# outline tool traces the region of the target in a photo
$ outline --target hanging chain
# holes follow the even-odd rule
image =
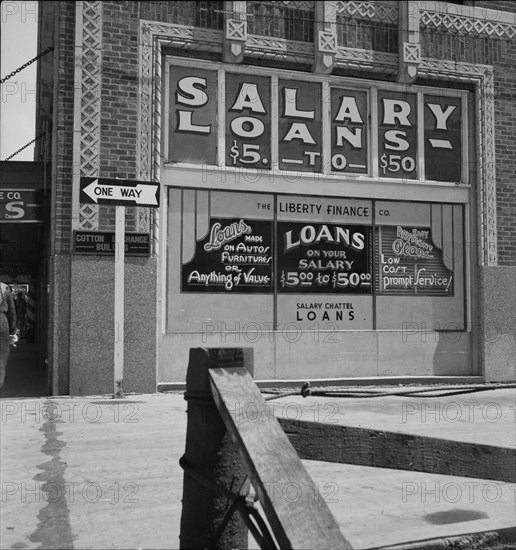
[[[8,80],[39,59],[48,53],[54,50],[54,46],[49,46],[48,48],[39,54],[35,57],[24,64],[17,69],[13,71],[0,80],[0,84],[4,84]],[[25,145],[9,156],[3,161],[8,161],[14,157],[19,153],[34,143],[41,138],[46,135],[46,132],[43,132]]]
[[[43,56],[50,52],[54,50],[54,46],[49,46],[48,48],[29,61],[27,62],[17,69],[13,71],[0,80],[0,84],[2,84],[21,71],[36,61]]]
[[[28,147],[42,137],[46,135],[47,132],[44,132],[32,140],[5,159],[4,160],[4,161],[8,161],[22,151]]]

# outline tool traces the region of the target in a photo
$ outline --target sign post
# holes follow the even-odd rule
[[[123,386],[124,370],[124,322],[125,252],[125,206],[159,207],[158,197],[159,184],[155,182],[149,182],[129,180],[122,180],[101,178],[81,177],[81,202],[116,205],[115,242],[115,253],[114,280],[115,284],[114,295],[114,398],[121,398],[124,394]]]
[[[116,205],[116,212],[115,237],[115,265],[114,290],[115,294],[114,299],[114,339],[114,398],[119,398],[123,396],[124,356],[124,294],[125,280],[124,276],[125,252],[125,206]]]

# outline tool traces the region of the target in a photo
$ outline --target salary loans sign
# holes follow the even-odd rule
[[[228,167],[311,172],[331,172],[347,174],[373,175],[373,165],[380,178],[412,180],[462,181],[462,97],[448,90],[433,94],[414,89],[385,90],[371,87],[360,89],[329,83],[330,93],[323,93],[323,82],[277,78],[226,71],[222,83],[216,70],[172,66],[170,72],[169,162],[217,164],[219,108],[224,108],[225,138],[224,162]],[[329,157],[324,161],[329,165],[323,166],[323,151],[330,151]],[[376,139],[375,155],[371,146],[372,136]],[[272,165],[274,154],[277,158],[277,166]],[[419,141],[420,128],[425,139]],[[375,128],[370,124],[376,119]],[[324,123],[328,131],[323,132]]]
[[[159,206],[159,185],[155,182],[147,182],[143,181],[85,177],[81,177],[81,196],[80,201],[84,203],[109,204],[113,205],[130,206],[155,207]]]

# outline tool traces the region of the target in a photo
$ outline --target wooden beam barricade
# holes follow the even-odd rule
[[[244,368],[212,368],[209,372],[213,395],[219,412],[229,432],[239,446],[253,486],[257,493],[275,537],[281,549],[304,548],[329,548],[348,549],[352,547],[342,534],[335,519],[277,420],[273,413],[273,408],[268,406],[250,375]],[[287,493],[292,490],[290,499]]]
[[[512,448],[448,440],[423,436],[332,424],[326,424],[292,419],[278,418],[279,422],[301,459],[315,460],[365,466],[424,472],[434,474],[468,477],[516,483],[516,451]]]
[[[188,403],[185,453],[180,462],[185,471],[184,475],[181,522],[180,527],[180,549],[211,549],[248,548],[248,530],[243,520],[238,513],[231,513],[230,509],[236,496],[248,494],[249,487],[248,477],[237,446],[232,440],[214,404],[209,385],[208,368],[219,366],[244,365],[252,371],[253,365],[252,350],[217,348],[208,350],[200,348],[190,350],[185,398]]]
[[[273,408],[265,402],[251,375],[253,371],[252,349],[190,349],[186,397],[188,404],[186,451],[180,462],[185,470],[180,538],[180,548],[247,548],[248,528],[269,547],[275,545],[261,517],[259,529],[250,519],[249,509],[243,501],[252,483],[280,549],[309,548],[353,548],[341,532],[338,524],[301,461],[305,459],[516,483],[516,452],[512,448],[441,439],[417,435],[275,417]]]

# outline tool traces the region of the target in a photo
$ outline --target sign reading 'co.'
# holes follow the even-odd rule
[[[42,206],[43,200],[43,191],[38,189],[2,189],[0,192],[0,222],[39,222],[43,220]]]
[[[341,85],[335,81],[324,83],[316,81],[226,72],[221,82],[218,71],[199,68],[172,66],[170,72],[169,162],[205,164],[224,164],[231,167],[271,170],[354,174],[411,180],[462,181],[462,122],[462,94],[423,89],[382,89]],[[224,150],[220,151],[218,123],[224,119]]]

